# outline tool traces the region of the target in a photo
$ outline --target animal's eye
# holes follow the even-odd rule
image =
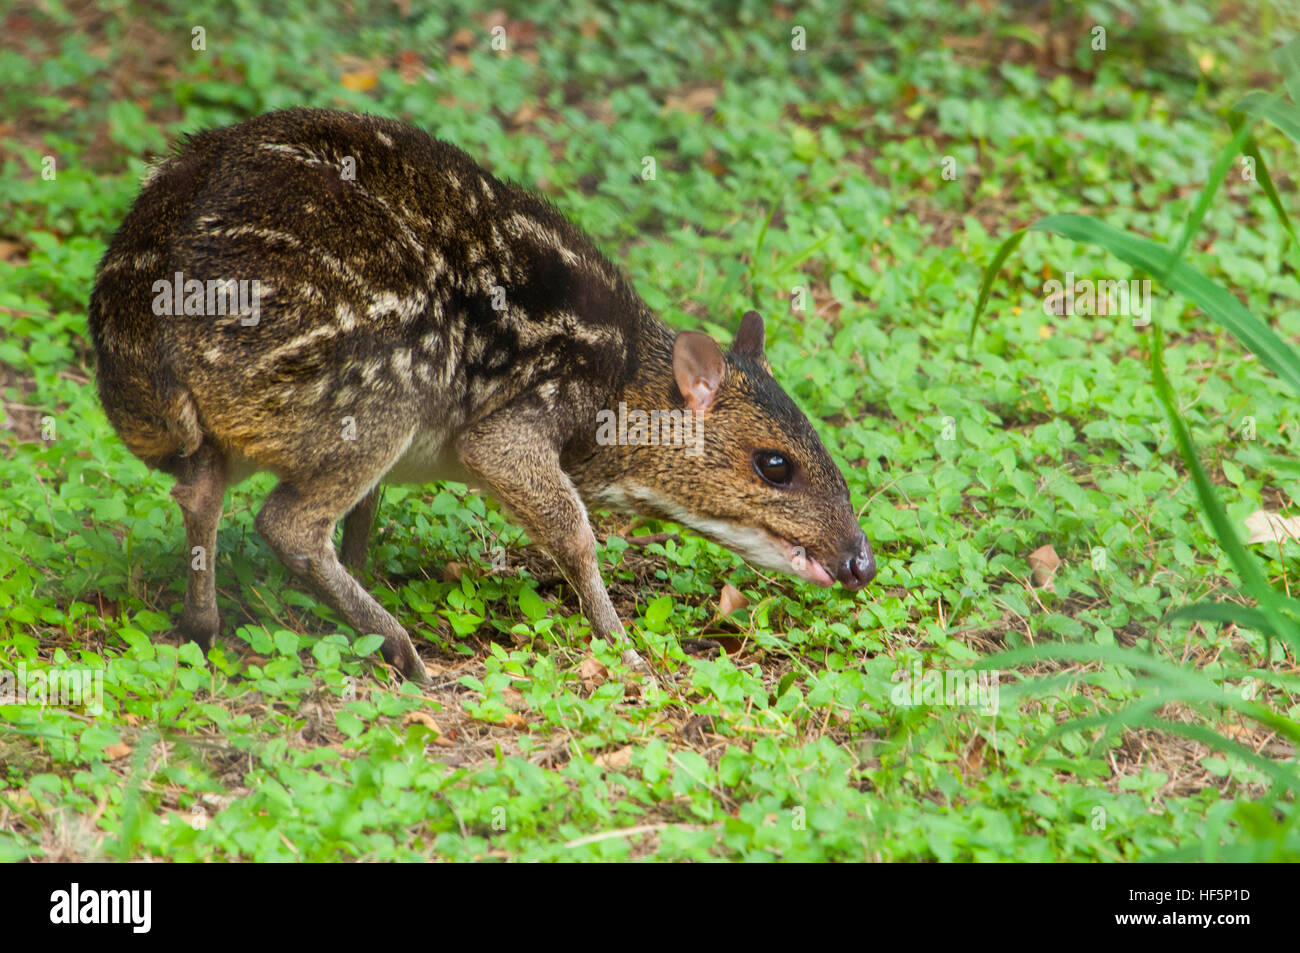
[[[793,475],[793,465],[785,455],[778,451],[772,450],[757,450],[753,456],[753,463],[755,471],[766,481],[775,486],[784,486],[788,485]]]

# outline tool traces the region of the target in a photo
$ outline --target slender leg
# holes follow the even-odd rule
[[[377,486],[359,500],[343,520],[343,533],[341,547],[341,561],[351,573],[356,574],[364,570],[370,537],[379,501],[379,487]]]
[[[280,559],[321,597],[342,614],[359,634],[378,634],[384,636],[383,657],[407,678],[419,684],[428,684],[427,673],[405,629],[347,572],[334,550],[331,537],[342,508],[330,501],[341,497],[325,493],[309,497],[291,483],[282,482],[269,495],[256,519],[256,527]]]
[[[545,425],[532,422],[526,412],[513,407],[493,415],[462,435],[456,445],[462,464],[490,487],[496,498],[507,506],[536,542],[547,550],[579,595],[583,609],[594,634],[616,644],[627,637],[602,580],[596,554],[596,543],[584,506],[572,482],[560,465],[559,455],[546,436]]]
[[[205,652],[212,647],[220,627],[215,584],[215,565],[217,553],[217,534],[227,477],[226,460],[211,444],[204,444],[181,464],[177,483],[171,491],[182,511],[188,546],[187,562],[188,568],[185,602],[176,630],[182,639],[196,642]]]

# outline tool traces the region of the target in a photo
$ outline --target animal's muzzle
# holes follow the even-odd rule
[[[839,556],[836,565],[836,578],[846,589],[855,590],[861,588],[871,581],[876,575],[876,564],[874,554],[864,534],[859,530],[857,535]]]

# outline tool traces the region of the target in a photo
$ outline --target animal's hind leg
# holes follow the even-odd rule
[[[341,562],[351,573],[360,573],[365,567],[366,557],[371,533],[379,501],[380,488],[376,486],[358,501],[343,520],[343,533],[341,547]]]
[[[195,452],[181,461],[177,469],[178,482],[171,492],[182,511],[187,540],[187,586],[184,606],[176,629],[183,639],[197,642],[205,652],[211,648],[221,625],[216,602],[215,565],[217,550],[217,534],[227,480],[226,459],[213,447],[205,442]]]
[[[375,633],[384,636],[383,657],[407,678],[419,684],[428,683],[427,673],[406,631],[347,571],[335,553],[332,540],[333,529],[344,507],[334,502],[340,496],[324,491],[309,497],[290,482],[281,482],[268,497],[256,519],[256,527],[280,559],[321,597],[339,611],[359,634]]]

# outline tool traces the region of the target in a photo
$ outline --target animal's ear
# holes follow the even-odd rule
[[[735,354],[752,358],[764,358],[765,336],[764,321],[759,313],[753,310],[745,312],[731,349]]]
[[[725,361],[722,351],[714,340],[706,334],[692,331],[682,331],[675,338],[673,353],[673,368],[676,382],[688,408],[697,413],[706,412],[711,405],[721,384],[725,369]]]

